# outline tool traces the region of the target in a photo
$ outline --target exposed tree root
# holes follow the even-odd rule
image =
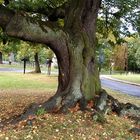
[[[35,116],[35,113],[39,107],[39,105],[38,105],[34,103],[35,104],[32,104],[28,107],[24,109],[23,113],[21,115],[17,115],[10,118],[6,120],[1,121],[0,124],[0,129],[2,129],[10,125],[13,125],[11,126],[16,125],[19,123],[19,122],[27,120],[30,116]]]
[[[73,100],[74,97],[66,96],[63,97],[61,96],[56,95],[51,98],[47,101],[40,105],[36,104],[33,104],[24,110],[23,114],[19,115],[20,116],[15,116],[7,120],[0,122],[0,128],[3,128],[8,125],[16,125],[20,122],[26,120],[26,121],[30,119],[30,117],[31,115],[33,119],[36,115],[36,113],[40,108],[44,108],[47,112],[56,112],[54,113],[60,112],[67,113],[70,109],[68,108],[72,108],[75,107],[78,103],[78,109],[91,111],[93,115],[92,114],[93,119],[98,121],[102,123],[106,121],[104,117],[104,115],[108,114],[112,112],[116,112],[118,116],[126,116],[136,121],[136,123],[140,123],[140,107],[138,107],[132,104],[128,103],[124,104],[115,99],[111,96],[107,94],[105,90],[102,90],[102,91],[99,96],[98,96],[93,100],[94,106],[92,103],[91,110],[89,110],[88,105],[84,98],[83,97],[76,100]]]
[[[140,125],[140,107],[137,107],[137,106],[130,103],[125,103],[127,104],[121,103],[116,99],[115,99],[111,96],[107,94],[105,90],[103,90],[100,95],[101,96],[97,97],[96,101],[97,101],[95,105],[95,108],[97,112],[94,112],[93,117],[93,119],[98,121],[102,123],[106,122],[106,118],[105,120],[104,115],[109,113],[111,112],[115,112],[118,116],[123,117],[125,116],[135,121],[136,125]],[[137,134],[135,135],[140,135],[140,128],[133,128],[129,131],[131,132]]]
[[[110,111],[115,112],[119,115],[117,116],[127,116],[133,118],[135,118],[140,117],[140,107],[137,107],[137,106],[130,103],[125,103],[127,104],[122,103],[121,104],[118,100],[107,94],[105,90],[102,90],[102,91],[99,97],[97,97],[96,101],[97,101],[95,106],[96,110],[103,113],[103,114],[107,114]]]

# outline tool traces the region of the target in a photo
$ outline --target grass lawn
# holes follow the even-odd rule
[[[127,118],[120,118],[115,114],[111,114],[106,116],[107,119],[107,123],[103,124],[93,121],[89,112],[73,111],[70,113],[65,115],[63,114],[51,114],[47,113],[43,115],[37,116],[35,120],[33,121],[32,125],[28,124],[25,122],[21,122],[16,128],[10,127],[10,129],[0,130],[0,140],[139,140],[140,137],[128,132],[128,130],[134,127],[135,123]],[[55,93],[57,85],[57,77],[53,76],[49,77],[44,74],[26,74],[24,75],[20,73],[0,73],[0,120],[8,119],[8,118],[22,113],[25,107],[34,102],[40,103],[45,101]],[[121,95],[120,93],[114,92],[108,89],[107,90],[109,93],[122,102],[129,102],[137,104],[135,105],[140,105],[140,100],[134,97],[125,95]]]
[[[116,75],[111,75],[112,78],[114,78],[127,81],[136,83],[140,84],[140,74],[127,74],[129,75],[123,74],[118,74]]]
[[[32,74],[28,73],[26,74],[18,73],[14,73],[2,72],[4,73],[0,73],[0,89],[2,90],[6,89],[7,91],[7,89],[12,90],[16,89],[16,90],[20,89],[24,89],[41,90],[52,91],[56,90],[57,84],[57,77],[55,76],[50,76],[48,77],[47,75],[43,74]]]

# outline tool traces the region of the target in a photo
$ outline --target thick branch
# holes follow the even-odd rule
[[[46,44],[50,46],[51,47],[56,47],[55,50],[58,46],[56,45],[59,44],[60,39],[63,35],[63,38],[65,38],[65,33],[61,30],[55,25],[53,23],[49,22],[36,21],[35,19],[28,17],[25,15],[21,13],[15,13],[12,11],[1,5],[0,8],[0,25],[4,30],[7,35],[22,39],[23,40],[29,41]],[[61,39],[61,43],[65,43],[63,39],[63,42]],[[61,45],[64,46],[64,45],[65,44]]]
[[[81,19],[84,27],[88,33],[90,37],[91,36],[95,36],[91,33],[95,33],[96,29],[96,21],[98,12],[101,2],[101,0],[84,0],[85,5],[83,11]]]
[[[53,50],[57,57],[59,64],[59,70],[61,70],[59,73],[59,86],[58,90],[64,90],[60,87],[67,87],[69,79],[69,58],[67,44],[67,37],[65,33],[59,28],[52,23],[48,22],[42,22],[37,21],[32,18],[28,17],[25,15],[21,13],[15,13],[7,9],[6,7],[2,6],[0,8],[0,26],[2,26],[6,34],[10,36],[18,38],[24,40],[39,43],[45,44],[47,45]]]
[[[96,22],[99,7],[100,7],[101,0],[71,0],[69,5],[70,5],[67,11],[67,15],[65,19],[65,28],[66,28],[70,29],[70,33],[72,29],[74,34],[76,34],[78,30],[85,30],[89,37],[92,43],[95,38]]]
[[[14,15],[15,14],[14,11],[10,10],[5,8],[4,6],[0,5],[0,26],[3,28],[6,26]]]

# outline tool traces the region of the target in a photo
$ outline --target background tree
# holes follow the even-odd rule
[[[136,59],[137,57],[136,62],[140,73],[140,47],[139,47],[136,52],[135,57]]]
[[[139,64],[139,57],[140,53],[139,50],[140,44],[140,40],[138,35],[134,35],[133,37],[126,38],[126,39],[128,46],[128,70],[134,72],[139,72],[140,69]]]
[[[35,66],[34,74],[35,73],[41,73],[40,63],[43,64],[47,65],[46,64],[46,60],[48,59],[52,59],[53,57],[53,52],[48,48],[45,47],[47,46],[40,44],[34,43],[22,41],[20,41],[20,43],[18,45],[18,50],[16,54],[16,60],[17,62],[21,62],[21,59],[26,58],[30,59],[29,60],[29,63],[33,65],[34,66]]]
[[[96,36],[98,40],[97,51],[97,55],[99,58],[100,61],[100,53],[102,50],[103,59],[102,66],[103,70],[108,71],[108,70],[110,71],[111,66],[112,68],[111,64],[112,60],[114,62],[113,60],[115,59],[113,58],[115,45],[117,44],[116,39],[116,37],[114,35],[112,31],[109,31],[111,32],[107,32],[109,33],[105,35],[104,33],[100,32],[101,33],[97,32],[96,34],[97,34]],[[99,64],[100,66],[100,63]]]
[[[6,44],[6,39],[3,33],[1,27],[0,29],[0,64],[4,63],[3,62],[3,58],[2,56],[3,54],[4,44]]]
[[[47,72],[49,76],[51,73],[51,64],[53,63],[52,58],[53,60],[54,53],[51,51],[53,50],[47,49],[47,56],[46,54],[47,58],[46,63],[47,67],[48,71],[47,69],[48,72]]]
[[[115,47],[114,52],[114,57],[113,55],[114,63],[114,70],[125,71],[127,70],[128,56],[128,48],[126,44],[121,44],[123,45],[119,45]]]
[[[41,49],[42,49],[41,46],[41,45],[33,43],[31,43],[27,42],[29,43],[21,41],[19,45],[19,49],[17,53],[17,57],[18,61],[21,61],[21,59],[26,58],[30,59],[30,62],[31,60],[34,64],[35,62],[35,71],[33,72],[37,73],[41,73],[41,71],[39,61],[39,57],[38,55]]]
[[[5,58],[5,55],[8,61],[8,57],[12,52],[12,54],[16,54],[16,53],[18,49],[19,40],[9,37],[8,37],[4,35],[2,35],[1,38],[2,39],[0,45],[0,49],[1,55],[3,55]],[[1,61],[2,63],[2,58]]]
[[[35,67],[35,71],[33,72],[37,73],[41,73],[41,70],[39,60],[39,55],[38,57],[39,53],[40,49],[41,49],[39,44],[36,44],[30,43],[31,49],[30,47],[31,50],[30,51],[34,52],[34,57]]]
[[[46,64],[47,59],[52,60],[54,55],[53,51],[50,50],[47,46],[40,44],[30,43],[31,46],[30,51],[33,52],[34,52],[34,56],[35,68],[35,73],[41,73],[40,63],[45,64]],[[51,68],[50,69],[51,71]]]
[[[102,10],[101,8],[100,13],[97,22],[97,33],[103,36],[101,38],[106,40],[110,45],[110,47],[113,47],[109,49],[114,50],[114,48],[116,45],[120,45],[125,42],[125,37],[133,35],[134,32],[139,32],[139,21],[138,21],[140,13],[139,6],[140,1],[135,1],[130,0],[126,1],[119,0],[113,1],[115,0],[102,0],[102,6],[101,4]],[[114,39],[107,39],[110,38],[110,34],[113,38],[114,35]],[[115,42],[113,41],[115,38]],[[99,38],[98,38],[99,40],[101,39]],[[118,53],[119,55],[119,52]]]
[[[4,63],[2,61],[2,52],[0,52],[0,64]]]

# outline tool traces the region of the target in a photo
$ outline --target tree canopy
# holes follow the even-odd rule
[[[119,43],[123,41],[122,36],[129,36],[135,32],[140,32],[140,26],[139,22],[140,16],[140,0],[126,0],[128,1],[119,0],[113,1],[115,0],[102,0],[99,13],[98,15],[97,28],[97,32],[101,34],[106,39],[110,32],[112,32],[116,39],[116,43]],[[17,0],[1,0],[0,4],[1,3],[3,3],[11,9],[13,9],[17,11],[21,11],[25,14],[33,18],[32,20],[35,19],[44,21],[48,20],[52,22],[52,21],[58,24],[59,27],[60,23],[63,27],[62,19],[64,20],[66,14],[67,14],[66,10],[69,5],[69,1],[67,0]],[[53,25],[52,23],[49,24]],[[112,42],[111,40],[108,41]]]

